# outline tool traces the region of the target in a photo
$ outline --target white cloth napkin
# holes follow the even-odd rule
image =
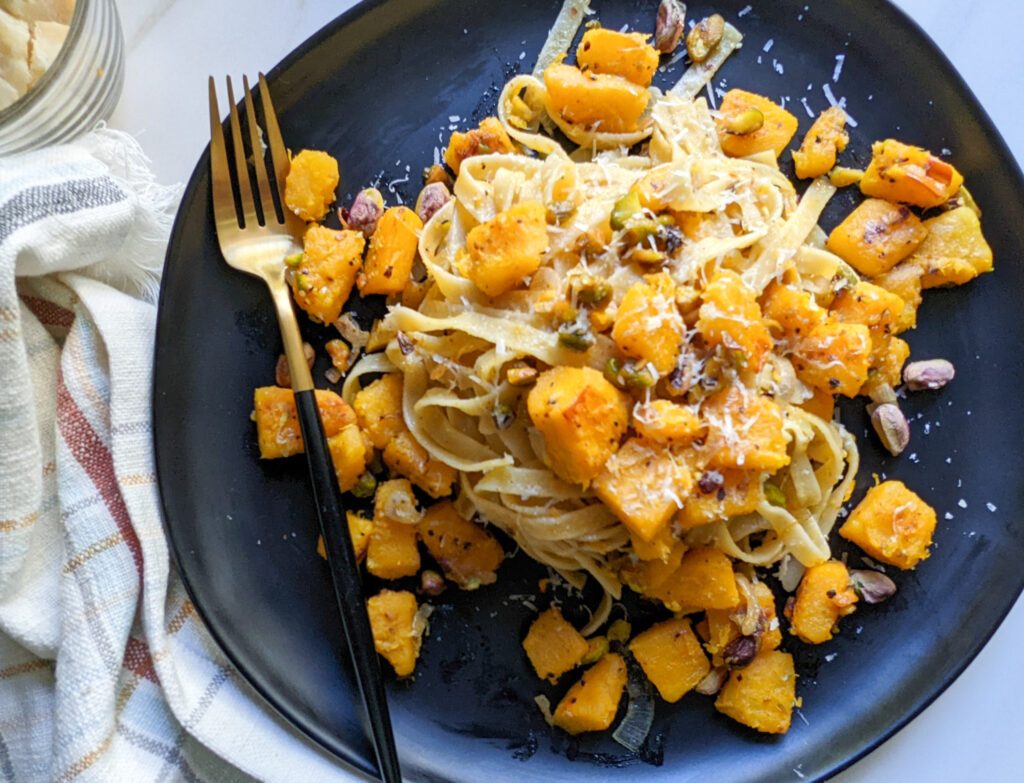
[[[130,137],[103,128],[70,145],[0,160],[0,781],[93,781],[105,783],[160,781],[351,781],[356,778],[279,719],[244,682],[210,638],[172,567],[160,517],[152,449],[151,388],[157,283],[178,192],[156,186],[141,150]]]

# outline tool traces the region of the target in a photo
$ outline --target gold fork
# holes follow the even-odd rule
[[[387,783],[400,783],[401,776],[381,673],[365,605],[355,556],[314,393],[312,376],[303,351],[301,337],[285,279],[285,257],[301,251],[302,221],[284,206],[283,193],[290,162],[282,138],[266,81],[261,73],[259,87],[267,144],[271,157],[274,177],[268,175],[248,79],[243,77],[245,114],[257,190],[253,190],[238,111],[229,76],[227,83],[234,164],[241,214],[236,211],[235,195],[213,77],[209,80],[211,136],[210,150],[212,199],[218,240],[225,260],[234,268],[263,279],[270,291],[278,317],[308,463],[311,485],[347,643],[370,726],[381,779]],[[284,218],[278,216],[274,200],[275,194]]]

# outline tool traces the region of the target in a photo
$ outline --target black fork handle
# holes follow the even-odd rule
[[[295,401],[309,468],[311,485],[336,597],[356,677],[369,722],[381,779],[386,783],[401,783],[401,773],[389,713],[379,660],[375,649],[360,578],[358,565],[349,532],[341,494],[334,471],[314,391],[310,389],[295,392]]]

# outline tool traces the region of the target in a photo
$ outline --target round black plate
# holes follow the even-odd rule
[[[821,85],[828,84],[857,122],[845,161],[862,166],[873,140],[893,136],[943,152],[960,168],[984,214],[984,230],[995,252],[997,272],[956,290],[927,292],[919,329],[908,336],[915,357],[948,357],[958,368],[958,379],[944,392],[913,395],[905,404],[913,429],[912,447],[898,461],[879,453],[859,403],[847,407],[846,422],[861,444],[864,460],[856,502],[875,473],[904,480],[937,508],[940,520],[932,556],[913,572],[895,574],[900,593],[886,605],[858,610],[834,642],[812,650],[786,639],[798,662],[803,708],[785,737],[763,737],[715,713],[710,700],[691,695],[675,706],[660,703],[648,749],[637,757],[602,735],[571,739],[545,725],[532,699],[538,691],[559,696],[531,674],[518,642],[538,604],[541,569],[520,556],[503,564],[498,584],[472,593],[447,590],[437,603],[414,682],[389,682],[389,700],[408,779],[477,782],[481,780],[764,781],[825,778],[876,745],[933,700],[979,650],[1022,589],[1024,537],[1016,512],[1024,503],[1024,416],[1017,401],[1024,377],[1017,347],[1024,345],[1022,242],[1024,190],[1019,170],[990,122],[946,60],[905,16],[880,0],[774,0],[767,2],[690,3],[691,19],[718,10],[743,31],[747,41],[714,81],[721,87],[739,86],[780,99],[809,127],[803,101],[816,113],[828,105]],[[189,184],[170,243],[160,305],[154,403],[157,460],[168,533],[183,577],[203,618],[232,661],[266,699],[298,727],[351,765],[372,771],[326,566],[315,553],[315,523],[302,459],[260,463],[249,418],[253,387],[271,383],[280,338],[263,285],[229,269],[219,256],[212,225],[207,160],[202,157]],[[359,5],[312,38],[272,72],[270,81],[286,141],[294,148],[325,148],[340,159],[342,201],[368,183],[379,182],[389,202],[414,200],[422,170],[442,150],[452,127],[463,129],[493,110],[500,86],[511,74],[529,69],[561,2],[554,0],[506,3],[465,0],[384,0]],[[650,29],[657,2],[594,2],[605,26]],[[853,203],[844,192],[824,217],[828,229]],[[328,331],[308,326],[308,339],[323,343]],[[668,84],[681,73],[677,65],[655,83]]]

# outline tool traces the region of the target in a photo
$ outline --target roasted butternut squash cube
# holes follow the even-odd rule
[[[840,323],[859,323],[868,327],[874,348],[881,345],[892,333],[895,322],[904,311],[904,302],[900,297],[874,284],[862,281],[852,287],[844,288],[834,299],[828,310]]]
[[[569,690],[554,710],[554,724],[571,734],[577,734],[589,731],[601,731],[610,727],[617,713],[627,678],[625,662],[621,656],[615,653],[606,653],[599,661],[589,668]]]
[[[670,277],[664,273],[650,276],[633,284],[625,293],[619,305],[611,335],[620,351],[627,356],[652,365],[660,375],[666,375],[675,368],[685,333],[685,324],[675,302],[675,287]]]
[[[528,410],[532,423],[544,437],[548,460],[553,471],[563,479],[586,486],[603,468],[609,457],[616,452],[629,424],[628,398],[597,371],[591,368],[556,367],[542,373],[528,395]]]
[[[898,334],[916,327],[916,312],[922,301],[921,291],[923,270],[913,262],[909,261],[898,264],[887,272],[873,278],[873,283],[900,297],[904,303],[903,311],[898,315],[893,325],[893,333]]]
[[[827,311],[817,303],[813,295],[809,292],[773,282],[766,290],[763,301],[763,314],[765,319],[772,324],[773,335],[778,339],[792,346],[827,319]]]
[[[845,149],[849,141],[849,136],[845,130],[846,113],[840,106],[834,106],[825,110],[817,117],[804,138],[798,151],[793,152],[796,177],[805,179],[818,177],[827,174],[836,164],[837,153]]]
[[[715,706],[718,711],[741,723],[764,733],[783,734],[789,730],[795,698],[796,675],[792,657],[789,653],[773,650],[759,653],[747,667],[732,672],[716,699]]]
[[[924,221],[924,225],[928,230],[928,235],[907,262],[915,265],[922,270],[921,280],[923,288],[960,285],[993,268],[993,254],[982,233],[978,216],[968,207],[959,207]]]
[[[904,569],[912,569],[930,554],[928,550],[937,521],[934,509],[901,482],[890,480],[871,488],[839,529],[840,535],[857,545],[875,560]]]
[[[646,108],[650,97],[647,89],[620,76],[590,72],[581,72],[578,68],[560,63],[554,63],[543,72],[546,89],[546,111],[572,124],[607,133],[625,133],[635,131],[640,117]]]
[[[353,401],[353,407],[361,430],[366,433],[375,448],[382,449],[392,440],[407,429],[404,420],[402,410],[403,381],[401,373],[389,373],[380,377],[358,392]]]
[[[628,564],[619,572],[620,580],[636,592],[649,598],[661,600],[663,594],[662,589],[667,587],[672,577],[678,569],[687,550],[687,546],[680,541],[674,541],[668,552],[662,557],[643,560],[635,564]]]
[[[830,640],[840,618],[853,612],[858,598],[852,586],[846,566],[839,561],[828,561],[807,569],[798,587],[791,620],[792,630],[800,639],[808,643],[817,644]]]
[[[658,560],[666,560],[677,541],[670,525],[666,525],[649,541],[645,541],[634,533],[630,531],[630,540],[633,552],[640,561]]]
[[[380,218],[376,230],[372,236],[364,265],[356,280],[358,288],[363,295],[376,294],[391,295],[401,293],[409,282],[417,251],[419,233],[424,225],[422,221],[409,207],[399,206],[387,209]]]
[[[704,486],[708,488],[706,492],[701,487],[700,477],[696,477],[694,486],[677,517],[677,522],[682,529],[686,530],[716,521],[726,520],[737,516],[755,511],[760,501],[760,474],[752,471],[725,469],[718,471],[710,470],[720,477],[721,481],[704,482]]]
[[[739,603],[739,595],[731,560],[722,551],[714,547],[697,547],[686,552],[679,567],[662,588],[667,591],[665,603],[669,608],[680,607],[691,609],[731,609]]]
[[[829,235],[826,245],[829,250],[839,256],[864,276],[873,277],[886,272],[917,249],[929,232],[917,216],[905,205],[871,197],[864,201],[848,215]]]
[[[843,323],[830,319],[816,327],[799,342],[791,358],[793,366],[799,379],[811,387],[824,389],[833,394],[841,394],[851,397],[856,396],[868,377],[872,348],[871,332],[865,324]]]
[[[835,406],[835,398],[830,392],[824,389],[815,387],[813,391],[812,397],[800,403],[799,407],[811,414],[815,415],[827,421],[833,420]],[[869,369],[869,378],[866,383],[870,384],[871,379]],[[869,393],[866,389],[865,393]]]
[[[648,679],[666,702],[674,703],[698,684],[710,672],[710,665],[699,641],[693,631],[689,619],[681,618],[658,623],[634,638],[629,645],[630,651],[643,670]]]
[[[576,52],[577,65],[581,71],[620,76],[635,84],[645,87],[649,86],[659,63],[659,54],[647,41],[649,36],[638,33],[625,33],[606,28],[593,28],[585,32]]]
[[[367,608],[375,647],[378,653],[389,662],[399,677],[412,675],[421,648],[422,636],[425,626],[418,613],[418,604],[414,595],[407,591],[394,591],[385,589],[367,600]]]
[[[706,432],[706,426],[691,408],[663,399],[656,399],[634,407],[633,424],[640,438],[653,444],[687,445]]]
[[[327,439],[328,446],[340,490],[346,492],[352,489],[366,469],[366,452],[363,438],[356,424],[349,424],[335,435]]]
[[[926,208],[938,207],[954,196],[963,184],[963,177],[953,166],[937,158],[923,148],[907,145],[893,139],[887,139],[872,144],[872,159],[859,184],[861,191],[865,195]]]
[[[588,643],[564,617],[558,607],[552,606],[537,617],[532,624],[523,642],[523,647],[537,675],[553,684],[566,672],[578,665],[588,652]]]
[[[299,265],[288,278],[296,304],[315,321],[329,325],[337,320],[350,294],[362,261],[362,253],[365,241],[360,231],[335,230],[313,223],[307,229],[303,237],[304,251]]]
[[[381,452],[384,463],[395,472],[406,477],[434,498],[444,497],[451,494],[453,485],[457,477],[457,470],[435,458],[430,456],[426,449],[415,439],[411,432],[406,428],[386,444]]]
[[[462,133],[457,131],[452,133],[444,155],[445,163],[458,175],[462,161],[472,156],[496,153],[513,153],[517,150],[511,139],[498,119],[494,117],[487,117],[481,121],[478,128]]]
[[[777,158],[790,142],[798,127],[798,121],[796,117],[766,97],[737,89],[732,89],[726,93],[719,108],[719,116],[714,120],[723,152],[732,157],[745,157],[771,149]],[[753,132],[742,134],[729,131],[738,117],[751,109],[757,109],[763,116],[763,125]]]
[[[747,286],[738,274],[730,270],[719,270],[703,291],[696,328],[710,348],[722,346],[733,352],[739,352],[742,366],[755,372],[760,370],[765,356],[772,348],[772,340],[764,321],[754,291]]]
[[[261,459],[283,458],[304,452],[304,446],[292,389],[272,386],[257,388],[254,392],[254,419],[256,424]],[[356,420],[353,409],[334,391],[317,389],[315,395],[326,437],[330,439]]]
[[[667,527],[670,520],[681,506],[690,489],[691,479],[687,466],[664,447],[651,446],[636,439],[629,439],[608,460],[603,470],[594,478],[592,488],[596,495],[623,522],[633,535],[646,542],[650,542]]]
[[[708,398],[702,406],[701,414],[708,425],[708,435],[704,447],[708,466],[712,468],[730,468],[773,472],[790,463],[783,428],[783,417],[778,405],[773,400],[734,384]]]
[[[488,296],[495,297],[523,284],[526,278],[536,272],[549,245],[547,231],[545,206],[535,201],[525,201],[510,208],[470,230],[466,240],[467,253],[462,258],[462,273]]]
[[[420,568],[420,557],[417,541],[417,517],[407,512],[413,511],[414,496],[408,479],[395,479],[379,485],[375,499],[374,522],[367,549],[367,570],[373,575],[387,580],[414,575]]]
[[[504,557],[504,552],[499,542],[483,527],[459,515],[451,502],[446,501],[434,505],[427,509],[418,527],[419,536],[432,556],[441,567],[446,577],[465,589],[475,589],[480,586],[494,583],[497,578],[496,571]]]
[[[346,511],[347,525],[357,562],[361,562],[365,558],[369,540],[373,527],[373,520],[353,511]],[[326,549],[322,536],[318,536],[317,553],[326,560]]]
[[[313,150],[303,150],[292,157],[285,184],[284,202],[287,207],[302,219],[308,222],[321,220],[327,213],[330,206],[335,200],[335,190],[340,180],[338,162],[326,152]]]
[[[861,393],[871,397],[884,386],[894,388],[902,382],[902,369],[910,354],[910,347],[904,340],[891,335],[882,341],[873,349],[869,377],[862,387]]]

